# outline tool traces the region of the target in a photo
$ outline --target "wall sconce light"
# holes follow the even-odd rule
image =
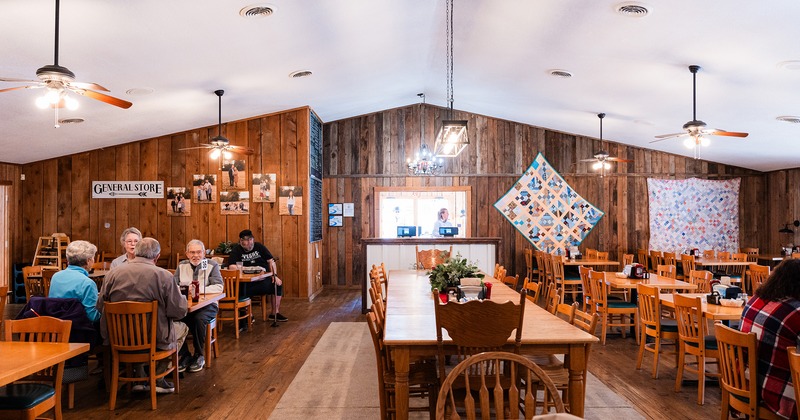
[[[796,233],[794,231],[788,227],[790,223],[786,223],[783,228],[779,230],[779,233],[792,234]],[[800,220],[795,220],[795,221],[791,223],[792,224],[796,227],[800,227]]]

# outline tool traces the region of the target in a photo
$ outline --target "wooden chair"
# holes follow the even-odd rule
[[[735,265],[733,266],[729,266],[727,270],[727,275],[731,278],[733,282],[742,284],[745,276],[745,270],[747,266],[743,265]],[[748,257],[746,253],[733,253],[730,258],[732,261],[743,262],[747,262]]]
[[[608,261],[610,257],[610,253],[608,252],[604,252],[598,251],[596,254],[597,261],[598,260]]]
[[[755,332],[744,333],[723,325],[718,322],[714,325],[719,354],[720,378],[720,386],[722,390],[721,411],[721,418],[725,419],[729,418],[731,407],[753,419],[775,419],[780,418],[759,404],[760,392],[758,382],[749,378],[758,378],[758,340]]]
[[[556,311],[554,315],[566,321],[571,324],[573,323],[575,316],[575,312],[580,302],[575,302],[571,304],[561,302],[556,305]]]
[[[250,298],[244,297],[240,298],[239,294],[240,286],[240,270],[233,270],[221,269],[220,272],[223,279],[223,286],[226,297],[220,300],[219,305],[219,312],[217,316],[218,321],[234,321],[235,338],[239,339],[239,321],[245,318],[248,326],[252,321],[252,303]],[[231,316],[224,316],[225,311],[231,311]],[[219,322],[220,331],[222,331],[224,322]]]
[[[537,388],[532,386],[520,387],[520,383],[529,384],[536,383],[545,388],[557,413],[565,413],[565,407],[553,382],[541,368],[526,358],[513,353],[492,351],[474,355],[464,360],[455,367],[445,379],[438,394],[436,412],[436,419],[457,418],[457,407],[465,407],[467,418],[476,418],[479,411],[484,418],[489,418],[490,413],[494,410],[496,418],[520,418],[520,407],[524,410],[525,418],[532,418],[537,406]],[[464,381],[462,377],[470,377],[469,381]],[[464,391],[460,384],[466,387]]]
[[[637,257],[638,263],[643,265],[645,268],[649,267],[649,263],[648,252],[646,249],[637,249]]]
[[[579,275],[581,279],[582,289],[582,311],[594,312],[594,302],[592,296],[590,282],[590,274],[592,270],[591,268],[584,266],[579,266]]]
[[[586,258],[589,260],[597,260],[598,258],[598,251],[595,249],[587,249],[586,252]]]
[[[538,283],[545,286],[546,280],[546,275],[544,259],[544,255],[547,255],[542,251],[537,250],[533,252],[536,260],[537,266],[537,273]]]
[[[790,258],[793,259],[800,259],[800,252],[793,252]]]
[[[714,259],[716,256],[716,252],[713,250],[704,250],[702,255],[704,259]]]
[[[6,301],[8,300],[8,290],[9,290],[8,286],[0,286],[0,331],[2,331],[2,323],[4,318]]]
[[[546,292],[545,299],[545,310],[555,315],[557,311],[557,305],[561,302],[562,296],[559,291],[555,284],[551,284],[548,288]]]
[[[160,350],[156,348],[157,336],[158,301],[144,302],[120,301],[122,302],[106,302],[104,306],[104,316],[107,322],[108,336],[112,356],[109,410],[115,409],[119,383],[143,382],[145,378],[135,376],[133,365],[145,363],[149,365],[146,379],[149,384],[152,411],[157,409],[156,388],[156,380],[167,376],[172,373],[176,393],[179,392],[178,349]],[[160,360],[164,364],[169,361],[173,364],[160,373],[157,372],[157,365]],[[127,367],[125,376],[120,375],[120,366],[123,362]]]
[[[591,292],[600,318],[601,326],[601,343],[605,346],[607,332],[610,327],[620,327],[623,338],[626,337],[626,329],[630,327],[638,327],[636,322],[637,314],[637,307],[635,303],[625,301],[609,300],[608,296],[609,292],[609,288],[605,280],[606,272],[591,271],[590,276],[590,280]],[[615,316],[620,318],[619,322],[614,321]],[[624,318],[628,319],[627,323]]]
[[[793,386],[794,389],[795,401],[800,401],[800,353],[798,353],[796,347],[788,347],[787,349]]]
[[[416,247],[416,264],[418,269],[424,269],[428,270],[431,269],[437,265],[445,262],[452,254],[452,244],[448,251],[435,249],[420,250],[418,244]]]
[[[676,254],[671,252],[664,252],[663,255],[662,265],[670,265],[674,266],[676,270],[674,278],[678,280],[684,280],[684,274],[682,268],[678,263],[679,262],[676,257]]]
[[[623,254],[621,262],[622,267],[633,264],[634,262],[634,254]]]
[[[383,325],[379,323],[373,311],[367,314],[367,323],[372,339],[376,355],[381,415],[382,420],[396,417],[395,391],[396,387],[395,374],[392,356],[389,349],[383,342]],[[428,398],[428,403],[426,407],[411,406],[408,411],[428,411],[431,417],[435,415],[436,399],[438,392],[438,381],[435,363],[414,363],[410,365],[409,378],[409,397]]]
[[[206,356],[205,363],[208,368],[212,367],[212,352],[213,354],[213,358],[218,358],[220,353],[218,339],[217,318],[215,317],[206,324],[206,337],[204,345],[204,352]]]
[[[49,295],[50,283],[51,285],[53,275],[59,271],[59,270],[48,269],[46,268],[42,270],[42,280],[41,278],[42,283],[41,285],[43,289],[44,297],[48,297]]]
[[[12,383],[0,388],[0,418],[34,419],[53,408],[55,419],[60,420],[62,416],[61,392],[65,362],[62,362],[41,371],[37,372],[22,380]],[[70,331],[72,321],[59,319],[46,316],[17,320],[5,320],[5,341],[46,342],[58,342],[65,343],[69,341]],[[28,398],[19,398],[23,394]]]
[[[759,252],[759,248],[747,247],[745,248],[740,248],[738,252],[747,254],[747,261],[749,262],[756,263],[758,258]]]
[[[749,284],[749,292],[752,294],[764,283],[769,276],[770,272],[770,267],[754,264],[749,265],[749,274],[748,278]]]
[[[43,282],[41,277],[43,269],[42,266],[28,266],[22,268],[26,297],[26,301],[30,300],[31,296],[39,296],[46,297]]]
[[[659,264],[656,269],[656,272],[659,277],[666,277],[674,279],[678,278],[677,277],[677,273],[675,265]]]
[[[687,281],[692,284],[697,285],[697,289],[693,292],[700,293],[711,293],[711,287],[710,283],[714,275],[710,271],[704,270],[691,270],[689,274]]]
[[[698,393],[697,404],[704,405],[705,376],[719,377],[718,373],[714,374],[706,371],[707,358],[719,359],[719,353],[717,347],[716,337],[708,334],[708,325],[702,313],[702,301],[700,297],[691,298],[675,293],[673,295],[679,340],[678,361],[678,369],[675,386],[675,391],[680,392],[683,378],[684,370],[698,375]],[[686,361],[686,354],[696,357],[696,367],[692,369]]]
[[[523,285],[523,289],[526,291],[527,299],[533,302],[534,304],[538,302],[539,296],[541,289],[542,283],[538,283],[530,280],[529,278],[525,278]]]
[[[691,255],[681,254],[681,265],[685,280],[689,278],[691,271],[694,271],[696,268],[695,257]]]
[[[493,274],[493,278],[498,280],[501,281],[505,278],[507,272],[506,268],[498,263],[495,265],[495,269]]]
[[[569,275],[565,273],[564,262],[564,257],[557,255],[551,255],[553,278],[556,285],[558,287],[562,290],[562,296],[566,297],[568,293],[572,295],[572,302],[578,302],[577,296],[581,293],[581,279],[573,274]]]
[[[655,271],[659,265],[663,264],[663,255],[662,251],[651,250],[649,253],[649,263],[650,261],[649,270],[651,271]]]
[[[93,263],[90,267],[91,270],[110,270],[110,268],[111,262],[102,261],[98,261]]]
[[[111,252],[102,251],[100,257],[97,261],[111,263],[117,256],[117,255]]]
[[[513,290],[516,290],[517,288],[518,283],[519,279],[519,275],[511,276],[506,275],[502,280],[502,284],[503,283]]]
[[[459,362],[474,354],[485,351],[494,351],[503,349],[514,331],[514,352],[518,354],[521,344],[521,340],[526,294],[524,290],[520,293],[519,305],[509,301],[503,303],[487,300],[475,300],[462,303],[450,302],[442,305],[438,297],[438,291],[434,291],[435,316],[438,348],[437,355],[440,377],[445,378],[445,351],[443,339],[443,330],[447,332],[456,348],[455,357]]]
[[[724,261],[729,261],[731,258],[731,253],[727,251],[721,251],[717,253],[717,259]]]
[[[652,375],[653,379],[658,379],[658,362],[662,339],[674,340],[677,353],[678,343],[678,329],[676,320],[662,318],[659,291],[658,287],[641,284],[637,284],[638,300],[638,309],[639,315],[641,336],[639,342],[639,346],[636,369],[641,369],[644,352],[647,351],[653,353],[653,366]],[[655,342],[647,344],[647,337],[652,337]]]
[[[532,278],[538,274],[538,267],[534,267],[534,262],[533,249],[529,248],[523,248],[523,254],[525,259],[526,267],[526,278]]]
[[[544,275],[545,275],[543,287],[544,287],[544,291],[548,289],[550,284],[554,284],[553,265],[553,260],[551,255],[543,251],[542,252],[542,258],[544,266]]]

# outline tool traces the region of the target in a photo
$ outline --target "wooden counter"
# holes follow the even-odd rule
[[[437,249],[448,250],[452,244],[453,255],[460,254],[469,261],[475,263],[482,272],[493,273],[495,264],[498,259],[498,253],[501,237],[471,237],[467,238],[451,237],[411,237],[409,238],[373,238],[361,239],[365,248],[366,264],[365,280],[362,284],[362,312],[365,313],[370,304],[367,292],[369,284],[369,271],[373,264],[378,265],[384,263],[387,270],[410,270],[416,262],[416,247],[418,244],[420,249]]]

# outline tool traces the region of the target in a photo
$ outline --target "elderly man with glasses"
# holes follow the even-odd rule
[[[229,269],[237,269],[236,262],[242,262],[244,266],[259,266],[272,275],[263,281],[242,284],[241,295],[249,297],[263,295],[269,295],[273,310],[269,317],[270,321],[285,322],[289,319],[280,313],[280,304],[283,293],[282,282],[277,276],[276,265],[274,258],[268,249],[262,244],[255,241],[251,230],[242,230],[239,235],[239,244],[234,246],[229,257]]]

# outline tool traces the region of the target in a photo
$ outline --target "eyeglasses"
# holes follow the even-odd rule
[[[189,254],[196,255],[201,255],[205,253],[201,250],[192,250],[194,251],[190,251],[186,252]]]
[[[126,239],[125,244],[132,244],[134,245],[138,243],[140,241],[138,240],[127,240]]]

